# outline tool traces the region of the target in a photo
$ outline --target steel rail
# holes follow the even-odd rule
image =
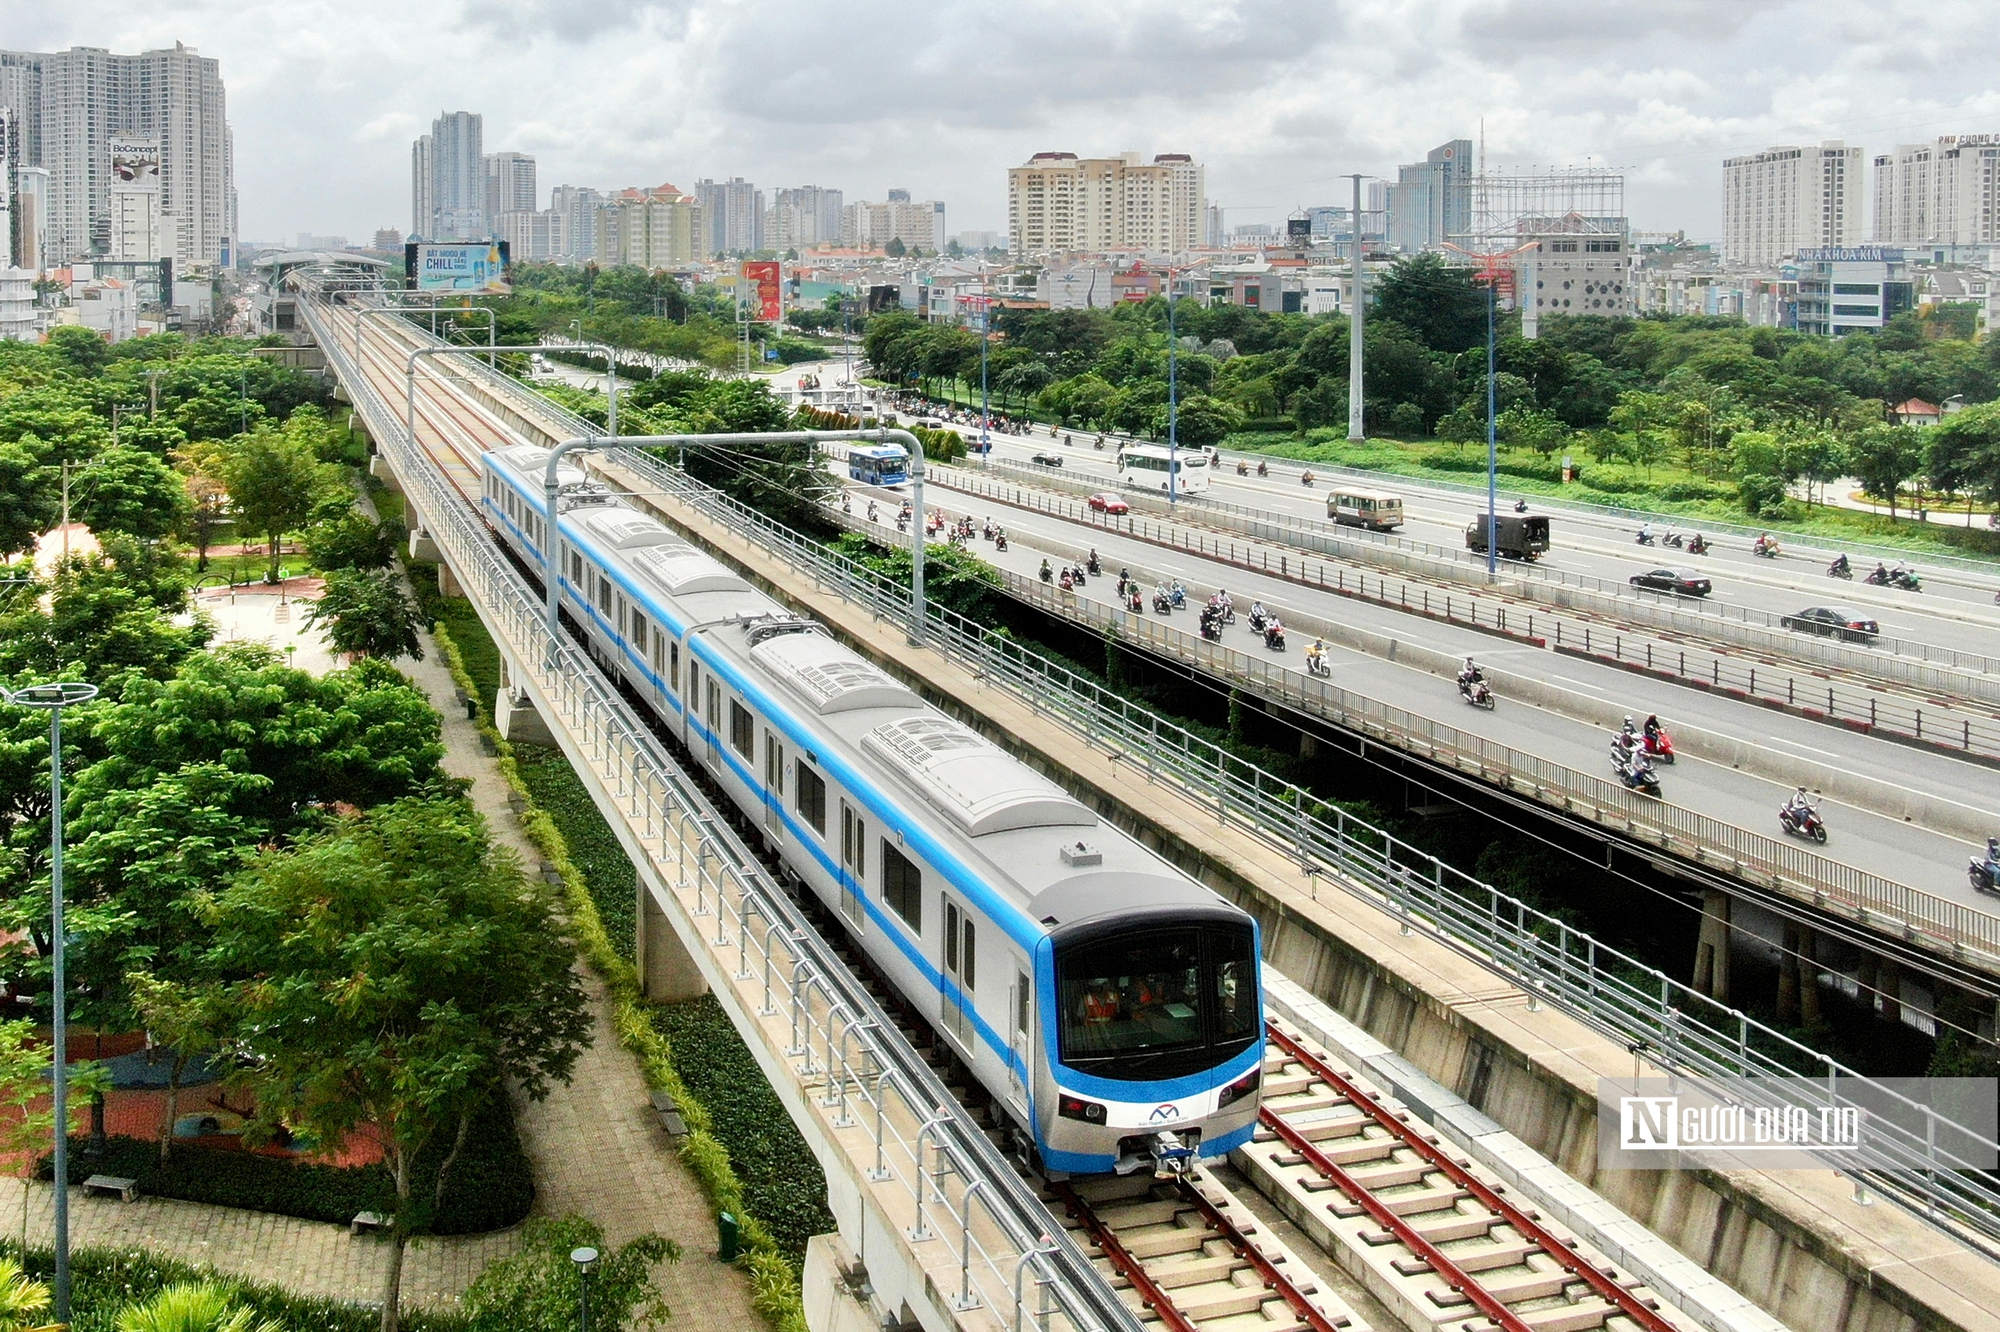
[[[1356,1083],[1342,1075],[1275,1024],[1267,1023],[1267,1037],[1271,1042],[1362,1111],[1406,1147],[1542,1249],[1564,1270],[1573,1274],[1649,1332],[1678,1332],[1677,1328],[1579,1254],[1428,1139],[1411,1128]],[[1259,1117],[1290,1143],[1307,1140],[1275,1113],[1265,1108]],[[1316,1168],[1334,1163],[1315,1147],[1306,1159]],[[1398,1215],[1398,1235],[1408,1225]]]
[[[1079,1222],[1116,1272],[1139,1292],[1143,1307],[1153,1313],[1173,1332],[1198,1332],[1197,1325],[1184,1313],[1110,1228],[1067,1182],[1052,1182],[1049,1186],[1051,1194],[1062,1202],[1068,1215]]]
[[[1184,1177],[1177,1181],[1179,1196],[1195,1210],[1238,1256],[1255,1269],[1267,1288],[1275,1290],[1301,1319],[1315,1332],[1339,1332],[1337,1325],[1315,1306],[1289,1275],[1281,1271],[1226,1214]]]

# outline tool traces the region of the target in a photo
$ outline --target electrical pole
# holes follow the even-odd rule
[[[1353,184],[1352,205],[1352,302],[1349,313],[1350,327],[1349,442],[1357,443],[1365,441],[1364,412],[1364,348],[1363,339],[1365,312],[1361,173],[1350,176]]]
[[[1488,275],[1487,288],[1487,436],[1488,452],[1487,565],[1490,578],[1497,573],[1497,454],[1495,356],[1495,315],[1497,272]]]
[[[1173,270],[1170,264],[1167,271],[1167,292],[1169,315],[1169,436],[1168,495],[1170,508],[1177,504],[1177,332],[1175,320],[1175,296]]]

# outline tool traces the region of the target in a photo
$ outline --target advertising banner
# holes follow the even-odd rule
[[[761,322],[780,322],[783,312],[781,265],[779,261],[745,261],[742,266],[742,279],[752,290],[752,304],[755,319]]]
[[[512,290],[507,278],[508,253],[506,242],[475,242],[471,243],[413,243],[406,247],[411,286],[420,291],[467,293],[505,294]]]
[[[112,182],[115,187],[147,188],[158,189],[161,183],[161,155],[159,141],[151,137],[115,135],[110,138]]]

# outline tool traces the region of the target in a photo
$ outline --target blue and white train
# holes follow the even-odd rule
[[[1264,1042],[1257,923],[996,746],[943,713],[654,519],[569,467],[561,469],[562,598],[596,659],[654,709],[789,867],[841,921],[903,997],[927,1017],[1008,1116],[1039,1169],[1075,1175],[1150,1168],[1167,1176],[1247,1142],[1256,1123]],[[527,444],[483,455],[484,515],[528,567],[541,574],[549,525],[542,492],[547,451]]]

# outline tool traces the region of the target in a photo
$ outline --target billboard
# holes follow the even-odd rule
[[[157,138],[114,134],[109,141],[113,186],[158,190],[161,182],[161,153]]]
[[[745,261],[742,265],[742,280],[750,290],[750,300],[756,321],[776,323],[782,319],[783,303],[781,264],[777,261]]]
[[[405,246],[408,285],[420,291],[442,292],[504,294],[512,290],[507,280],[508,248],[505,241],[464,243],[411,243]]]

